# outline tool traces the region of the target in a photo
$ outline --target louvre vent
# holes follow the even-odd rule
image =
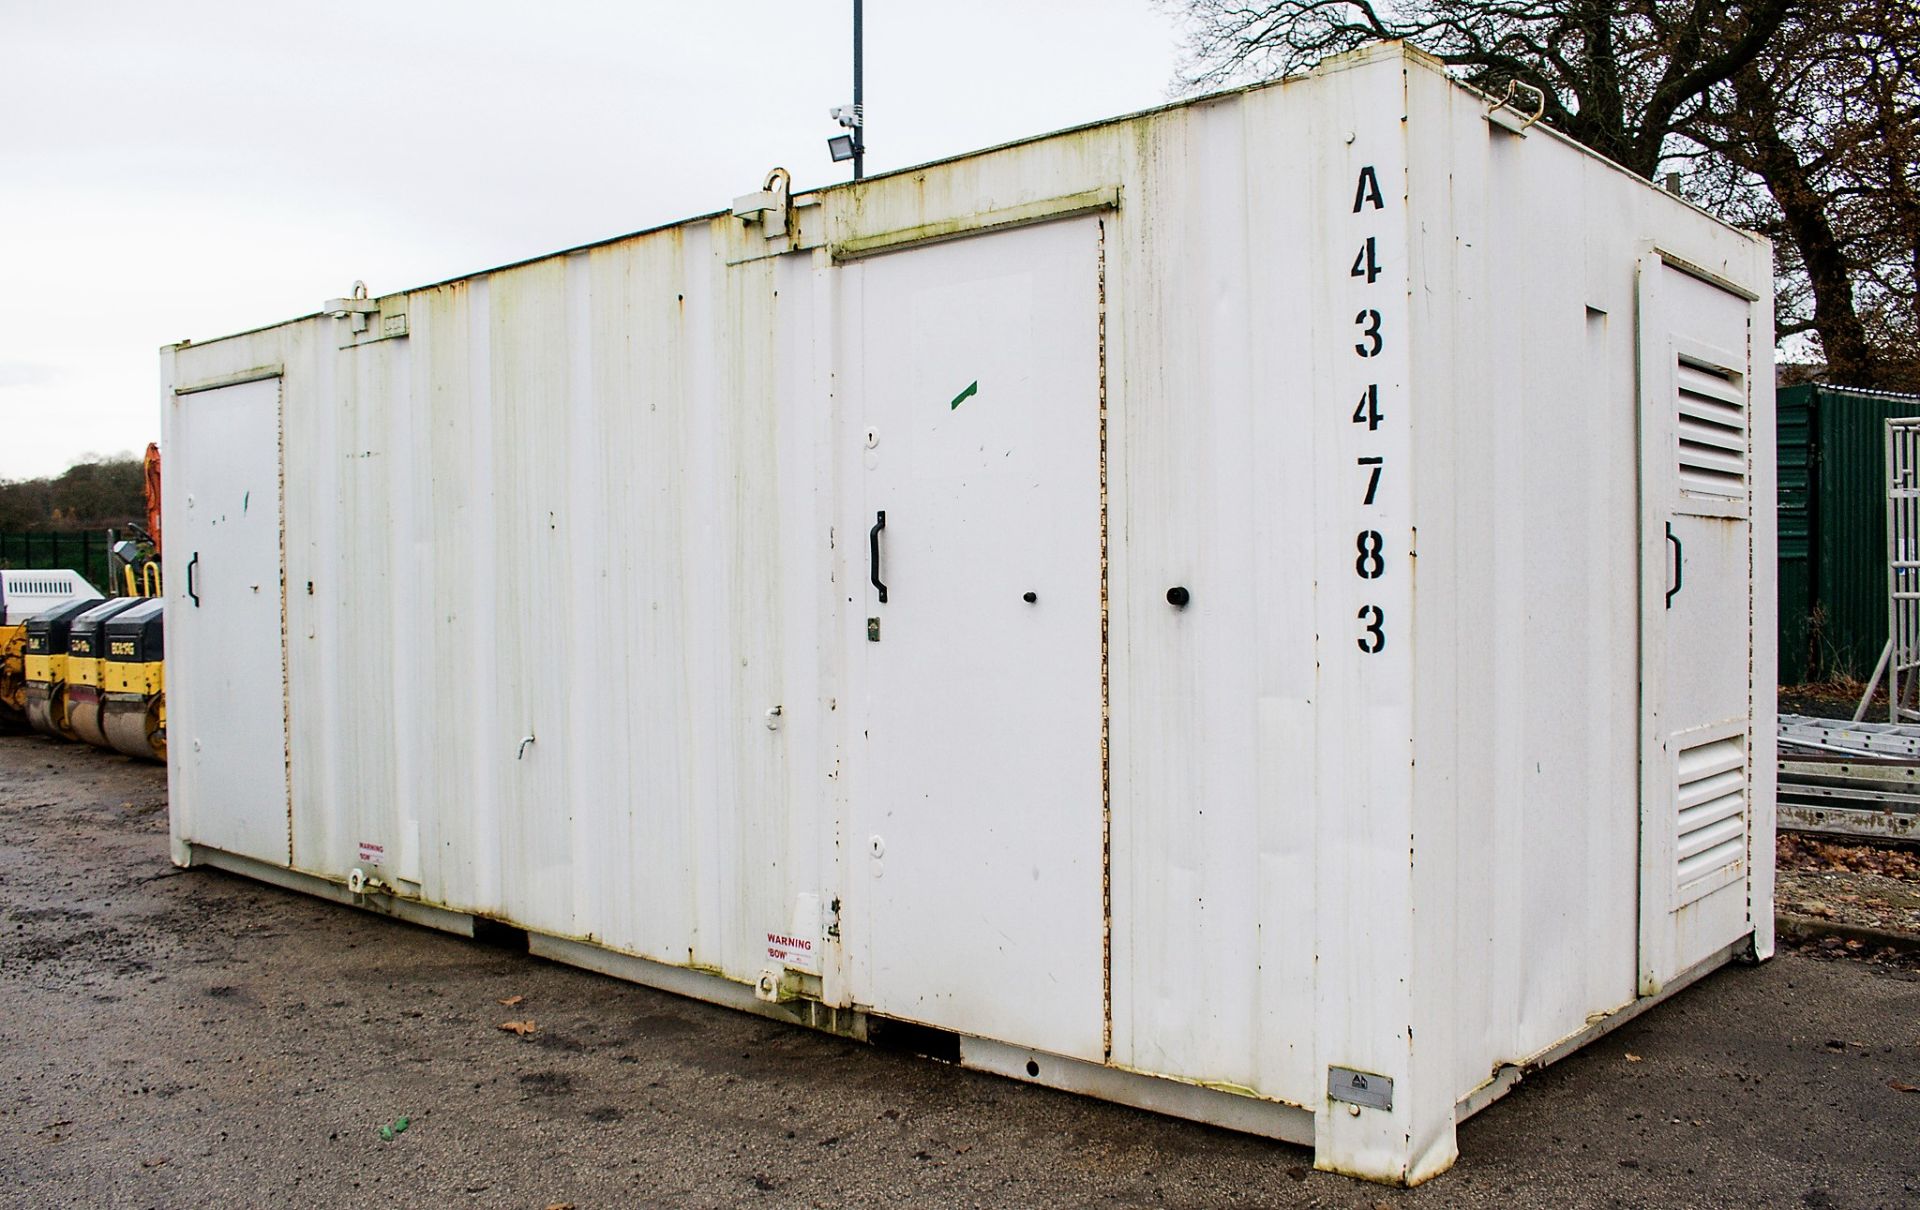
[[[1747,786],[1743,737],[1710,741],[1680,751],[1678,769],[1676,872],[1678,885],[1684,886],[1742,860],[1746,849],[1747,814]]]
[[[1676,366],[1677,460],[1680,485],[1683,492],[1743,501],[1747,493],[1748,434],[1744,392],[1735,374],[1682,356]]]
[[[7,595],[18,596],[46,595],[55,596],[70,596],[82,590],[82,583],[77,573],[70,572],[56,573],[48,577],[31,579],[19,578],[20,573],[8,572],[4,574],[4,591]]]

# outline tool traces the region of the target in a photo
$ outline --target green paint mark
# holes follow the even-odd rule
[[[957,409],[962,402],[977,393],[979,385],[977,379],[955,396],[950,405],[950,410]]]

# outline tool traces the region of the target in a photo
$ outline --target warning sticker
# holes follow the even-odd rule
[[[818,947],[816,940],[786,933],[768,932],[766,936],[768,959],[791,970],[814,974],[820,974]]]
[[[364,864],[382,864],[385,859],[385,850],[383,845],[361,840],[358,846],[358,861]]]

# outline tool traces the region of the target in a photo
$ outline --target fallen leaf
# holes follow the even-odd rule
[[[537,1031],[537,1024],[532,1018],[522,1021],[508,1021],[496,1026],[499,1030],[513,1033],[521,1037],[527,1036]]]
[[[152,1169],[157,1168],[168,1163],[170,1157],[164,1156],[159,1156],[146,1159],[142,1161],[142,1167]]]
[[[1898,1092],[1907,1093],[1920,1092],[1920,1085],[1912,1084],[1897,1080],[1889,1080],[1887,1086]]]
[[[1629,1052],[1625,1054],[1626,1061],[1635,1063],[1643,1061],[1641,1056]]]
[[[525,1000],[524,995],[514,995],[500,1000],[497,1002],[503,1006],[511,1007],[519,1004]]]

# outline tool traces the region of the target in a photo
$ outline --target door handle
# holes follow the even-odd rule
[[[870,531],[870,581],[877,593],[877,598],[880,603],[886,603],[888,599],[888,590],[881,578],[881,556],[880,535],[886,524],[886,512],[882,510],[876,513],[876,521]]]
[[[196,550],[192,556],[187,567],[187,582],[186,591],[196,608],[200,607],[200,600],[196,592],[195,571],[200,556]]]
[[[1671,609],[1673,599],[1681,590],[1683,582],[1683,547],[1680,539],[1675,534],[1670,520],[1666,525],[1666,540],[1673,547],[1674,568],[1671,586],[1665,593],[1666,608]]]

